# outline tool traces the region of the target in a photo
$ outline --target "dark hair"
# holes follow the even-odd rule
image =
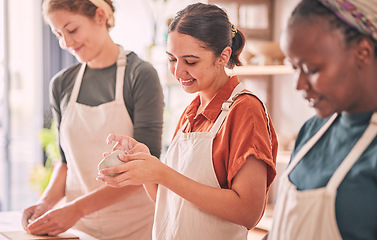
[[[346,44],[349,44],[353,42],[356,42],[364,38],[368,38],[373,42],[374,46],[374,53],[377,57],[377,43],[372,37],[360,32],[359,30],[351,26],[345,22],[340,18],[331,10],[317,0],[302,0],[296,7],[292,13],[288,25],[290,26],[305,19],[308,19],[312,17],[321,17],[328,20],[332,29],[338,29],[342,31],[345,37]]]
[[[48,14],[49,14],[54,11],[61,10],[65,10],[71,12],[80,14],[88,17],[89,18],[93,18],[95,15],[97,8],[93,3],[88,0],[45,0],[43,1],[42,10],[43,16],[45,20],[48,19]],[[113,12],[115,12],[115,9],[113,5],[112,0],[103,0],[109,5]],[[107,24],[107,28],[108,28],[112,27]]]
[[[238,29],[233,38],[232,33],[231,24],[225,11],[215,5],[211,4],[196,3],[189,5],[181,11],[179,11],[169,26],[168,33],[176,30],[180,33],[192,36],[204,43],[206,48],[214,52],[215,56],[220,56],[225,47],[230,46],[232,50],[232,54],[227,65],[228,68],[232,68],[236,65],[238,66],[242,65],[239,59],[239,56],[242,51],[245,44],[245,37]]]

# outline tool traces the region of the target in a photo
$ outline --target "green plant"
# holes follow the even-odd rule
[[[39,133],[39,139],[40,143],[43,148],[46,155],[46,160],[44,164],[42,163],[36,165],[32,170],[29,180],[31,187],[40,193],[43,193],[47,186],[51,177],[53,169],[54,162],[59,159],[59,151],[57,141],[57,129],[53,118],[50,128],[42,128]]]

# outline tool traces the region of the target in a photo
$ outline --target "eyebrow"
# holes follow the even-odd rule
[[[72,21],[69,21],[69,22],[65,24],[62,28],[63,29],[65,29],[68,25],[72,23]],[[52,30],[52,31],[57,33],[59,32],[55,29]]]
[[[199,57],[194,55],[184,55],[181,57],[186,58],[194,58],[199,59]],[[174,55],[166,51],[166,55],[167,54],[171,56],[175,56]]]

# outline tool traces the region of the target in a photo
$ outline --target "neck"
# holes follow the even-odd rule
[[[356,95],[354,104],[353,104],[352,108],[345,112],[349,114],[366,112],[373,111],[377,109],[377,96],[376,92],[377,86],[377,62],[374,63],[370,68],[366,68],[362,69],[363,75],[357,79],[361,79],[359,85],[359,89],[354,88],[352,92]]]
[[[87,63],[88,66],[92,68],[104,68],[113,65],[117,60],[119,53],[119,46],[114,43],[110,38],[102,47],[96,57],[91,60]]]
[[[218,76],[211,86],[205,90],[199,92],[200,99],[200,103],[201,102],[197,112],[198,113],[205,109],[205,108],[218,91],[222,88],[222,86],[226,84],[230,77],[226,74],[226,73],[224,69]]]

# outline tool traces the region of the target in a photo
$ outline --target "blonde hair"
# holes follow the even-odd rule
[[[59,10],[65,10],[71,12],[76,13],[92,18],[94,17],[96,12],[97,8],[103,9],[106,13],[107,21],[106,25],[108,29],[114,27],[114,20],[113,13],[116,11],[113,5],[112,0],[99,0],[95,1],[91,0],[44,0],[42,6],[42,10],[43,16],[46,22],[50,13]],[[95,5],[98,4],[99,6]]]

